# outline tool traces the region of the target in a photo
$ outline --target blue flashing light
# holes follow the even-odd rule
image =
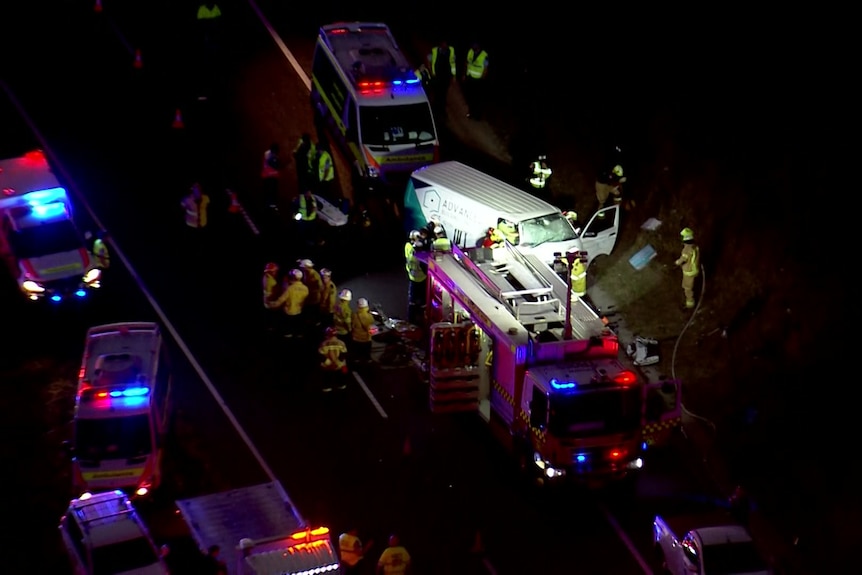
[[[127,397],[139,397],[147,395],[150,391],[148,387],[133,387],[120,390],[113,390],[109,393],[110,397],[114,398]]]
[[[560,382],[555,378],[550,379],[550,384],[554,389],[561,390],[569,390],[573,389],[577,386],[577,382]]]
[[[577,455],[576,455],[575,459],[577,463],[585,463],[588,457],[584,454],[579,454]]]
[[[86,291],[83,289],[78,289],[75,293],[76,296],[80,298],[82,298],[86,296]]]
[[[643,443],[642,441],[641,447],[642,451],[646,451],[648,447],[648,445],[646,441],[644,441]]]
[[[420,83],[420,79],[415,77],[410,77],[412,78],[407,78],[403,80],[397,79],[392,81],[393,86],[400,86],[406,84],[411,85]]]
[[[55,302],[59,302],[63,299],[62,298],[60,295],[54,294],[56,295],[52,295],[50,299]]]
[[[51,202],[53,203],[31,205],[31,213],[36,217],[40,219],[48,219],[63,215],[66,213],[66,207],[64,203],[60,202]]]
[[[67,196],[66,190],[62,186],[48,189],[32,191],[26,194],[27,202],[31,207],[64,201]]]

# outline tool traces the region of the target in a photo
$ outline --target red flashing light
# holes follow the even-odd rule
[[[616,448],[610,450],[607,454],[608,459],[614,460],[618,460],[623,458],[627,456],[629,450],[622,448]]]
[[[633,384],[637,382],[637,378],[636,374],[631,371],[624,371],[617,374],[614,378],[614,382],[623,385],[629,385]]]
[[[333,29],[329,30],[329,33],[339,35],[348,33],[348,29],[346,28],[335,28],[337,29]]]
[[[382,93],[385,88],[389,85],[383,81],[376,80],[374,81],[360,81],[356,84],[361,94],[378,94]]]
[[[81,366],[79,369],[78,376],[78,380],[80,380],[84,378],[86,372],[84,366]]]
[[[34,150],[27,152],[24,156],[25,160],[33,162],[45,162],[46,160],[44,152],[41,150]]]

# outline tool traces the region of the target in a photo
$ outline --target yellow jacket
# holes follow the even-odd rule
[[[309,290],[300,280],[292,280],[284,292],[275,302],[268,306],[276,308],[282,307],[287,315],[291,316],[295,316],[301,313],[304,302],[308,296]]]
[[[368,308],[361,308],[353,315],[352,322],[352,330],[351,335],[354,342],[369,342],[372,340],[370,329],[376,323]]]
[[[304,271],[304,284],[308,287],[309,291],[308,297],[305,303],[306,305],[319,306],[321,298],[323,287],[322,279],[318,271],[312,268],[306,268]]]
[[[335,329],[339,335],[347,335],[351,329],[352,321],[352,310],[349,301],[339,300],[334,311],[333,321]]]
[[[321,364],[322,368],[327,371],[338,371],[343,369],[346,363],[343,359],[343,355],[347,353],[347,348],[344,342],[334,336],[324,339],[320,345],[318,351],[323,357]]]
[[[323,281],[319,307],[321,312],[331,314],[335,311],[337,299],[337,288],[333,282],[330,280],[328,281]]]

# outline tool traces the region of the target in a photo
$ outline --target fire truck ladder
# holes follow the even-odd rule
[[[534,265],[512,246],[506,242],[505,247],[494,249],[495,257],[489,258],[483,256],[483,250],[476,250],[469,255],[459,258],[471,274],[479,281],[486,291],[507,307],[520,323],[531,331],[543,331],[555,324],[565,323],[565,303],[555,296],[553,287],[549,280],[535,269]],[[452,249],[460,251],[456,246]]]

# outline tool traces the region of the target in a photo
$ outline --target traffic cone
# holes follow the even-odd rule
[[[135,53],[134,64],[134,68],[138,69],[142,68],[142,61],[141,50],[136,48]]]
[[[472,548],[471,546],[470,552],[474,554],[480,554],[485,552],[484,547],[482,539],[481,532],[477,530],[475,534],[474,542]]]
[[[226,190],[230,200],[230,202],[228,209],[228,213],[240,213],[242,209],[237,197],[236,193],[231,190]]]
[[[101,13],[102,11],[102,4],[101,0],[96,0],[95,3],[94,8],[94,12],[97,13]]]
[[[181,111],[178,107],[175,112],[175,117],[173,122],[172,127],[176,129],[180,129],[184,128],[184,123],[182,117]]]

